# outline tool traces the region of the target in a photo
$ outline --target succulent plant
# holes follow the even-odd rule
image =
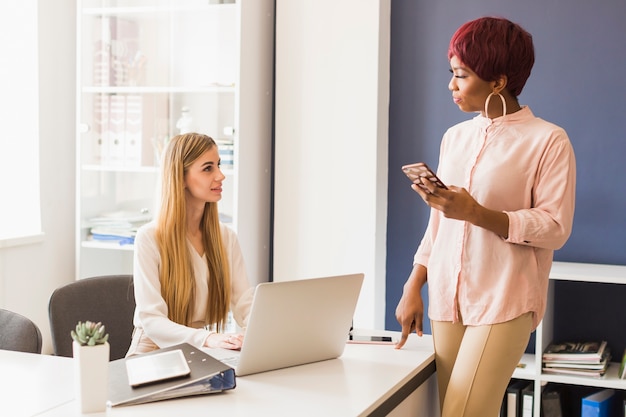
[[[90,321],[82,322],[80,320],[76,326],[76,329],[71,331],[71,335],[72,339],[82,346],[93,346],[106,343],[108,340],[109,334],[105,332],[105,326],[100,322],[95,323]]]

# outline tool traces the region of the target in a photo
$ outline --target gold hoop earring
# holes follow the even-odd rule
[[[505,98],[499,93],[495,93],[491,92],[488,96],[485,102],[485,117],[489,119],[488,111],[488,107],[491,97],[495,95],[499,96],[500,99],[502,103],[503,109],[503,116],[507,115],[506,111],[506,109],[507,111]]]

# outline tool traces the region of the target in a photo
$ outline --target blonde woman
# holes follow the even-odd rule
[[[134,286],[136,303],[133,338],[127,356],[186,342],[197,347],[217,347],[229,349],[240,349],[244,336],[239,333],[227,334],[223,332],[229,310],[233,311],[234,318],[242,329],[246,326],[254,288],[249,284],[242,255],[236,234],[219,221],[217,205],[222,196],[222,184],[225,178],[220,168],[220,160],[216,143],[207,135],[188,133],[175,136],[167,146],[163,157],[161,206],[156,219],[140,228],[135,239],[134,268]]]

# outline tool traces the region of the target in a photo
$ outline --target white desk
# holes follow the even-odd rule
[[[0,416],[13,417],[32,416],[66,402],[70,402],[74,400],[73,383],[73,372],[72,359],[68,358],[0,350]]]
[[[167,416],[204,417],[208,415],[241,416],[319,416],[332,417],[406,415],[408,409],[414,417],[436,415],[438,408],[436,394],[434,355],[431,336],[420,338],[413,334],[402,350],[395,350],[391,345],[366,345],[348,344],[341,358],[311,364],[237,378],[237,388],[223,393],[184,398],[140,405],[111,408],[102,413],[85,414],[94,417],[163,417]],[[2,396],[0,416],[17,416],[70,417],[81,415],[73,398],[73,376],[71,359],[47,356],[0,351],[0,362],[3,375]],[[10,376],[4,372],[8,364],[16,377]],[[12,386],[16,380],[20,380],[20,386]],[[33,398],[41,399],[26,405]]]

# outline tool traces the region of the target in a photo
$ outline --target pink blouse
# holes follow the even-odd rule
[[[505,322],[531,311],[535,328],[545,313],[548,281],[554,251],[562,247],[571,233],[574,212],[576,171],[574,152],[566,132],[562,128],[538,118],[526,106],[517,112],[492,120],[479,116],[451,127],[445,134],[441,144],[438,174],[445,184],[463,187],[484,207],[505,212],[509,218],[509,231],[507,239],[467,222],[445,218],[440,211],[432,209],[427,229],[414,257],[414,264],[424,265],[428,270],[429,318],[436,321],[461,321],[467,325],[481,325]]]

